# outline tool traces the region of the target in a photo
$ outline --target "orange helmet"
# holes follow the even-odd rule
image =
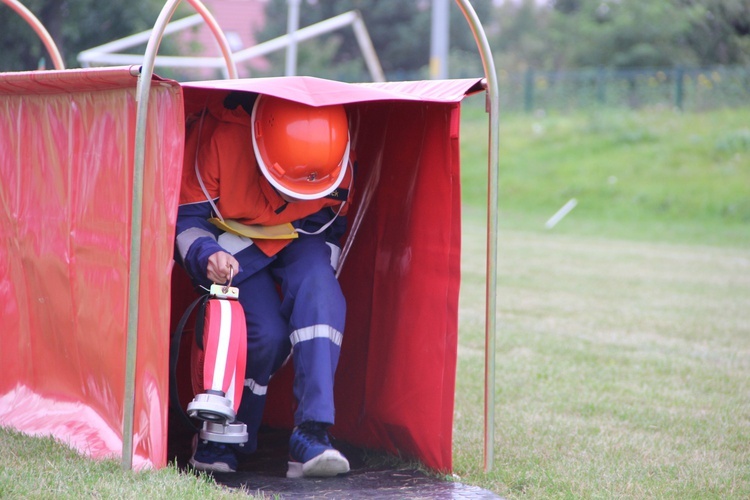
[[[342,105],[315,107],[267,95],[260,95],[254,105],[252,115],[253,129],[252,138],[253,148],[260,170],[268,181],[279,191],[295,199],[308,200],[322,198],[336,189],[344,178],[349,155],[350,146],[347,115]]]

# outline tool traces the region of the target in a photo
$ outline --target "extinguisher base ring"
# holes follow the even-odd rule
[[[230,422],[234,420],[236,416],[231,400],[221,395],[201,393],[195,396],[192,402],[187,405],[187,412],[190,417],[212,422]]]
[[[232,444],[241,444],[248,441],[248,436],[246,424],[240,422],[236,422],[225,424],[205,421],[202,429],[200,432],[200,439],[217,443]]]

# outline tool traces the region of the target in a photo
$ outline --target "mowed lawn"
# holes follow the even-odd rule
[[[663,109],[637,112],[604,112],[599,115],[507,117],[501,126],[501,154],[494,469],[486,475],[482,469],[482,402],[484,355],[484,214],[480,202],[465,207],[463,276],[455,438],[456,475],[510,498],[750,498],[750,109],[687,115]],[[571,197],[579,204],[551,230],[544,223]],[[482,134],[482,128],[474,121],[463,128],[465,143]],[[466,200],[481,198],[481,186],[465,184]],[[487,170],[466,171],[466,178],[479,180]]]
[[[567,115],[501,116],[500,221],[498,268],[494,468],[485,474],[482,461],[487,139],[487,119],[478,96],[466,100],[462,129],[464,224],[458,365],[454,434],[454,480],[485,488],[507,498],[750,498],[750,109],[684,114],[670,110],[604,111]],[[144,497],[209,498],[247,493],[222,490],[207,478],[181,474],[174,468],[137,474],[122,472],[116,462],[91,462],[48,440],[27,438],[5,430],[0,431],[0,497]],[[573,197],[579,205],[550,230],[544,223]]]
[[[464,481],[475,482],[509,498],[747,498],[750,494],[750,253],[748,249],[642,242],[514,231],[501,232],[499,271],[494,470],[486,476],[481,469],[482,433],[481,418],[483,363],[484,262],[478,259],[464,262],[455,435],[456,472]],[[484,227],[471,223],[465,229],[479,254]]]

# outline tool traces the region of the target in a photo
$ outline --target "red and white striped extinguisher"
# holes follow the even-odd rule
[[[199,305],[196,318],[195,337],[191,352],[191,376],[194,398],[187,406],[187,416],[204,421],[199,438],[209,441],[224,443],[245,443],[248,437],[245,423],[236,422],[236,413],[238,409],[244,384],[247,342],[244,310],[238,300],[239,290],[231,285],[233,270],[230,266],[230,279],[227,285],[212,284],[208,294],[198,298],[186,310],[172,340],[171,359],[173,380],[171,385],[176,386],[176,358],[179,354],[179,342],[184,325],[194,308]]]

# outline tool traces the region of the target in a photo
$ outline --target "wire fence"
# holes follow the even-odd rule
[[[529,70],[524,73],[512,74],[500,70],[498,76],[501,100],[501,109],[505,112],[566,111],[612,107],[636,109],[657,107],[672,108],[687,111],[697,111],[728,107],[750,106],[750,67],[715,67],[711,68],[649,68],[626,70],[615,70],[602,68],[571,71],[558,71],[554,72]]]

